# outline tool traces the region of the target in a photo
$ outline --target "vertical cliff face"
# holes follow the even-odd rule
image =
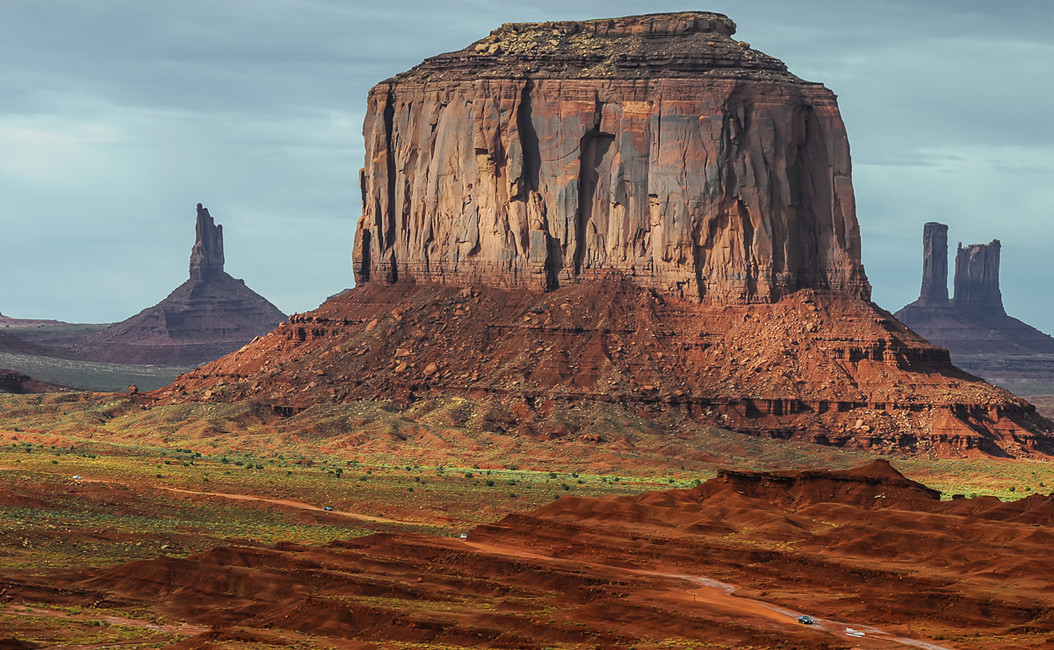
[[[1005,314],[999,286],[999,263],[1001,244],[997,239],[987,244],[976,244],[963,247],[960,242],[956,256],[955,293],[954,301],[955,307],[961,311],[974,312],[988,316],[992,314]]]
[[[734,22],[718,14],[684,13],[581,22],[506,25],[464,50],[435,57],[371,90],[364,130],[367,152],[362,178],[363,208],[354,249],[357,282],[390,281],[406,276],[451,283],[478,283],[549,290],[614,272],[674,295],[717,303],[766,302],[801,288],[829,289],[867,298],[870,290],[861,264],[848,143],[834,95],[821,85],[805,82],[787,72],[782,63],[733,40]]]
[[[190,262],[190,277],[192,281],[206,281],[223,273],[224,267],[223,238],[222,225],[216,225],[208,210],[199,203],[197,207],[196,238],[192,251]]]
[[[949,301],[948,286],[948,246],[947,242],[948,226],[944,224],[933,222],[924,224],[924,244],[922,285],[919,302],[925,304],[945,304]]]

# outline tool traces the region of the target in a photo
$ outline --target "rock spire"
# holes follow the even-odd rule
[[[221,225],[216,225],[207,208],[198,202],[197,206],[196,239],[192,249],[190,261],[190,277],[192,281],[206,281],[222,273],[224,269],[223,234]]]
[[[830,290],[866,299],[871,291],[862,266],[848,143],[834,94],[821,85],[796,78],[781,62],[733,39],[736,24],[721,14],[690,12],[575,22],[507,24],[463,50],[434,57],[370,90],[365,124],[366,165],[361,174],[363,209],[353,250],[357,283],[415,278],[451,284],[479,284],[547,290],[615,274],[675,296],[711,303],[770,302],[802,288]]]
[[[895,313],[895,317],[932,342],[948,349],[953,362],[958,366],[985,379],[1026,395],[1046,394],[1054,378],[1054,338],[1007,314],[1003,306],[999,277],[1001,245],[997,239],[987,244],[958,245],[955,259],[954,296],[949,299],[947,292],[947,225],[928,222],[924,228],[924,270],[920,298]]]
[[[224,271],[223,231],[200,202],[197,206],[195,237],[190,260],[190,277],[161,302],[86,339],[79,350],[80,355],[98,361],[175,366],[190,366],[213,360],[272,330],[287,318],[278,308]]]
[[[947,241],[948,226],[937,222],[929,222],[924,225],[924,232],[923,239],[924,245],[922,286],[919,301],[926,304],[944,304],[949,300],[948,287],[948,245]]]

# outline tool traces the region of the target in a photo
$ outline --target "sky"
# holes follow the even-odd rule
[[[349,254],[361,205],[357,176],[363,160],[362,124],[368,88],[434,54],[460,49],[506,22],[597,18],[665,11],[704,10],[725,13],[738,24],[737,38],[785,62],[792,72],[835,91],[850,139],[864,259],[876,303],[892,312],[919,296],[923,222],[947,223],[952,257],[956,243],[1002,242],[1001,288],[1008,313],[1054,334],[1054,305],[1048,287],[1054,275],[1054,82],[1054,12],[1044,0],[709,0],[705,6],[669,2],[524,0],[520,2],[390,0],[384,3],[353,3],[341,0],[182,0],[176,4],[135,0],[1,0],[0,13],[0,257],[9,271],[0,286],[0,312],[8,316],[83,322],[118,322],[156,303],[187,278],[196,203],[203,203],[224,227],[226,270],[288,313],[308,311],[354,282]]]

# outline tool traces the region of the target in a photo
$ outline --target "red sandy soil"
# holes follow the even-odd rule
[[[1028,648],[1054,645],[1054,498],[1035,496],[1005,504],[993,498],[945,501],[881,461],[854,470],[769,473],[724,472],[698,488],[603,498],[564,497],[534,512],[511,515],[497,523],[471,530],[466,541],[418,534],[378,534],[321,547],[236,545],[181,558],[158,558],[109,568],[11,574],[0,581],[3,602],[151,609],[170,623],[209,628],[175,647],[260,647],[310,635],[316,647],[393,647],[412,643],[499,647],[652,647],[711,643],[721,647],[864,648]],[[800,612],[815,616],[815,626],[797,624]],[[864,632],[862,637],[847,636],[847,627]]]
[[[1054,454],[1054,424],[1038,415],[1030,404],[953,367],[945,350],[932,346],[872,304],[836,294],[800,291],[776,303],[719,307],[676,300],[613,277],[593,284],[569,286],[547,294],[489,288],[459,288],[425,284],[365,285],[335,297],[310,314],[296,315],[272,333],[232,354],[185,375],[148,398],[162,402],[258,400],[282,414],[293,414],[311,405],[377,399],[407,404],[423,397],[454,394],[492,400],[514,410],[516,431],[525,434],[554,425],[547,418],[556,405],[608,402],[635,414],[673,413],[688,427],[703,421],[757,435],[879,450],[885,453],[923,453],[950,456],[1025,456]]]

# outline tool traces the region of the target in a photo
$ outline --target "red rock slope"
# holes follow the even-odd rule
[[[257,399],[287,414],[314,404],[372,399],[411,400],[420,397],[455,394],[490,398],[508,403],[518,415],[517,427],[546,418],[554,402],[611,402],[645,415],[665,412],[690,430],[693,422],[708,421],[753,434],[910,453],[1014,455],[1051,454],[1053,424],[1037,415],[1030,404],[952,367],[945,350],[932,346],[874,306],[843,295],[801,291],[772,304],[716,307],[672,298],[619,278],[598,283],[574,285],[547,293],[491,288],[462,289],[438,285],[371,283],[331,299],[314,312],[295,316],[265,337],[224,358],[178,378],[155,396],[164,401]]]

